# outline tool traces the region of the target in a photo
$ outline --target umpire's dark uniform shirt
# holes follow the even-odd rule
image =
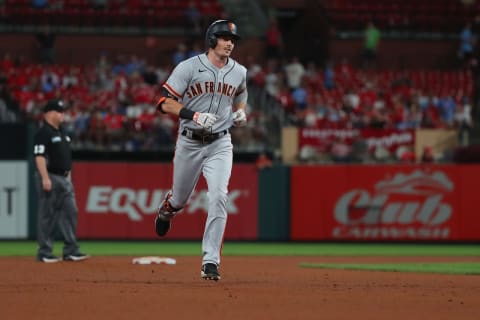
[[[34,138],[34,156],[44,156],[47,161],[47,170],[51,173],[66,176],[72,167],[72,159],[70,146],[71,138],[65,134],[64,130],[61,126],[57,129],[50,125],[50,124],[44,120],[43,127],[38,130]]]

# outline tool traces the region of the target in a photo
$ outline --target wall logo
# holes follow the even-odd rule
[[[454,191],[454,185],[444,173],[440,171],[429,174],[420,170],[416,170],[410,174],[397,173],[391,180],[380,181],[375,184],[373,194],[363,189],[354,189],[343,194],[336,203],[334,211],[334,217],[337,223],[332,232],[333,237],[339,239],[421,239],[448,239],[451,235],[448,223],[452,215],[452,206],[444,201],[444,196]]]
[[[158,190],[123,188],[114,188],[111,186],[91,186],[89,190],[86,205],[86,214],[107,214],[111,213],[118,214],[127,215],[129,219],[136,222],[142,221],[144,215],[149,215],[156,214],[158,206],[163,199],[168,190]],[[201,210],[206,213],[208,209],[208,197],[207,190],[201,190],[193,194],[188,204],[182,212],[189,214],[194,214],[197,210]],[[229,198],[227,204],[227,214],[238,214],[239,211],[235,201],[242,196],[248,196],[248,191],[244,190],[234,190],[229,191]]]
[[[9,186],[7,187],[3,187],[2,193],[0,193],[0,199],[5,201],[0,201],[0,215],[4,214],[7,216],[12,216],[15,210],[15,194],[18,190],[18,187]]]

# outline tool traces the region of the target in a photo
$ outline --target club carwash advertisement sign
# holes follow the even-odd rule
[[[475,192],[480,186],[480,166],[431,165],[427,166],[413,165],[367,166],[353,165],[351,166],[296,166],[292,168],[291,235],[292,240],[353,240],[378,241],[382,240],[397,241],[420,241],[471,240],[480,239],[480,231],[474,228],[480,224],[480,218],[474,205],[478,197]]]
[[[370,188],[354,188],[341,194],[335,204],[334,211],[334,225],[332,229],[332,238],[365,239],[391,238],[414,239],[422,238],[429,239],[448,239],[451,233],[450,222],[452,215],[452,207],[448,199],[454,188],[454,184],[443,171],[434,171],[430,173],[419,170],[415,170],[410,173],[397,172],[390,178],[386,178],[377,182]]]
[[[154,220],[156,216],[158,207],[171,187],[173,168],[171,164],[93,163],[82,163],[74,163],[73,176],[79,213],[78,226],[78,232],[79,238],[98,239],[159,239],[154,230]],[[234,165],[230,182],[227,206],[227,229],[225,235],[225,239],[257,239],[257,171],[254,165]],[[204,227],[208,209],[208,192],[205,180],[201,177],[187,204],[174,220],[166,239],[202,239]]]

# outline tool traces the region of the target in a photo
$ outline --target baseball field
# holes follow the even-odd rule
[[[36,243],[29,241],[0,241],[0,301],[1,319],[202,319],[406,319],[478,319],[480,312],[480,244],[374,244],[330,243],[272,243],[228,242],[224,243],[221,269],[222,279],[218,282],[200,280],[201,248],[200,242],[111,242],[85,241],[80,243],[82,251],[93,256],[89,260],[82,262],[64,262],[45,264],[34,261]],[[132,259],[147,256],[173,258],[176,264],[133,264]],[[62,243],[56,243],[54,254],[61,255]]]

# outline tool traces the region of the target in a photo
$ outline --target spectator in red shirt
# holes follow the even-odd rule
[[[6,73],[8,73],[14,66],[14,64],[9,53],[5,53],[3,58],[0,62],[0,70],[2,70]]]
[[[35,35],[40,53],[40,62],[44,64],[53,64],[55,61],[55,49],[56,35],[53,33],[48,25],[45,25],[41,31]]]
[[[437,107],[431,102],[430,102],[427,108],[424,110],[422,120],[422,127],[427,128],[437,128],[441,127],[439,113]]]
[[[429,146],[424,146],[422,155],[421,160],[422,163],[432,163],[434,162],[434,158],[433,149]]]
[[[344,137],[338,136],[332,143],[330,148],[330,152],[332,159],[336,162],[350,162],[351,158],[351,154],[352,150],[351,147],[346,141]]]
[[[103,121],[105,129],[107,146],[114,148],[119,148],[124,134],[124,118],[122,115],[114,113],[113,111],[109,110],[105,116],[104,115]]]
[[[266,32],[266,57],[269,59],[277,59],[281,58],[283,49],[283,44],[281,31],[280,31],[277,20],[273,17],[270,21],[270,24]]]
[[[89,128],[89,140],[94,144],[97,149],[105,149],[105,124],[103,120],[103,116],[101,110],[96,109],[92,111],[92,116],[90,117]]]
[[[362,108],[369,106],[373,106],[377,99],[377,95],[376,91],[372,82],[366,82],[359,94],[360,106]]]

